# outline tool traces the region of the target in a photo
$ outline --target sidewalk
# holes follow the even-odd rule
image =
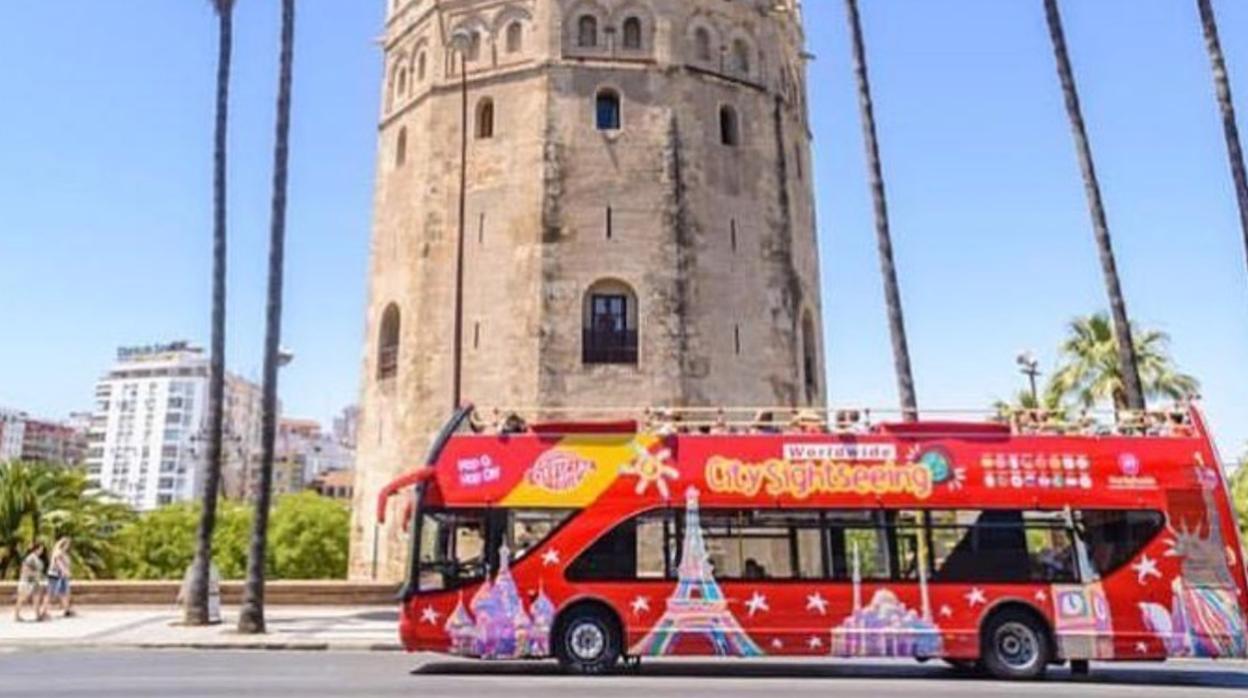
[[[243,635],[236,632],[237,607],[224,608],[224,623],[215,626],[199,627],[180,626],[181,612],[175,608],[86,606],[77,610],[79,615],[70,619],[57,616],[46,622],[15,623],[8,606],[0,617],[0,650],[65,648],[120,649],[124,648],[145,649],[183,648],[194,649],[351,650],[360,651],[398,650],[398,611],[372,607],[308,607],[274,606],[266,609],[267,635]]]

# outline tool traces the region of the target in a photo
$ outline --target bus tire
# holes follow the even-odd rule
[[[605,674],[615,669],[621,657],[621,634],[617,622],[611,614],[593,604],[571,608],[558,622],[554,646],[555,653],[561,667],[567,673],[583,675]]]
[[[985,671],[994,678],[1008,680],[1036,680],[1043,677],[1052,658],[1052,647],[1047,627],[1037,614],[1018,608],[1005,608],[992,615],[984,624],[981,636],[981,663]]]

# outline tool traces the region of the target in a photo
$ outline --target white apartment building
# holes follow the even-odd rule
[[[28,418],[26,414],[19,411],[0,408],[0,462],[21,459],[24,440],[25,425]]]
[[[141,511],[196,498],[202,487],[204,473],[209,360],[203,349],[182,341],[169,344],[119,348],[115,366],[97,382],[95,393],[96,407],[91,423],[86,468],[92,484],[116,496]],[[223,450],[223,474],[246,470],[246,465],[260,448],[260,388],[253,383],[227,373],[225,442]]]

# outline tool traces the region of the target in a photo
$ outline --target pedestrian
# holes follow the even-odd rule
[[[22,615],[23,607],[28,604],[34,609],[36,622],[46,620],[46,597],[44,593],[44,580],[45,568],[43,558],[46,549],[42,543],[35,542],[27,556],[23,560],[20,571],[14,615],[16,622],[26,622]]]
[[[55,543],[50,559],[48,569],[48,587],[47,591],[48,601],[45,606],[49,605],[53,602],[57,603],[64,617],[73,617],[75,613],[72,607],[71,588],[71,577],[72,565],[70,556],[71,540],[67,537],[63,537]]]

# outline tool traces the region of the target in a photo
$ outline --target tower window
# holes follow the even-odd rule
[[[598,93],[596,101],[596,112],[597,128],[602,131],[613,131],[621,129],[621,99],[619,94],[613,90],[605,89]]]
[[[481,46],[481,33],[478,31],[472,31],[470,37],[469,46],[468,44],[466,60],[471,61],[475,61],[479,59]]]
[[[598,46],[598,21],[596,17],[589,15],[582,15],[578,21],[578,40],[577,45],[582,48],[594,48]]]
[[[425,80],[427,71],[427,58],[426,53],[422,51],[419,55],[417,63],[417,80],[422,82]]]
[[[516,53],[522,50],[523,44],[523,26],[519,21],[515,21],[508,26],[506,34],[506,49],[508,53]]]
[[[405,127],[400,128],[397,138],[395,162],[396,167],[401,167],[405,164],[407,147],[407,131]]]
[[[638,50],[642,49],[642,24],[640,19],[636,17],[630,17],[623,23],[623,48],[630,50]]]
[[[476,115],[476,137],[479,139],[489,139],[493,138],[495,130],[495,109],[493,100],[489,98],[483,98],[478,104]]]
[[[698,61],[709,62],[712,60],[711,44],[711,36],[709,30],[699,27],[695,33],[695,53]]]
[[[397,84],[397,92],[399,97],[403,97],[406,96],[408,87],[408,74],[406,69],[401,68],[398,73]]]
[[[734,147],[740,144],[740,131],[739,118],[736,111],[733,107],[725,105],[720,110],[720,129],[721,143],[726,146]]]
[[[396,304],[390,303],[383,312],[379,335],[377,370],[377,376],[379,380],[385,380],[393,378],[397,375],[400,344],[400,312]]]
[[[630,287],[618,281],[602,281],[590,287],[585,296],[583,342],[583,364],[638,364],[638,334],[636,328],[638,313],[636,296]]]
[[[732,49],[732,61],[733,69],[738,73],[742,75],[748,75],[751,69],[750,56],[750,50],[748,45],[743,39],[738,39],[733,42]]]

